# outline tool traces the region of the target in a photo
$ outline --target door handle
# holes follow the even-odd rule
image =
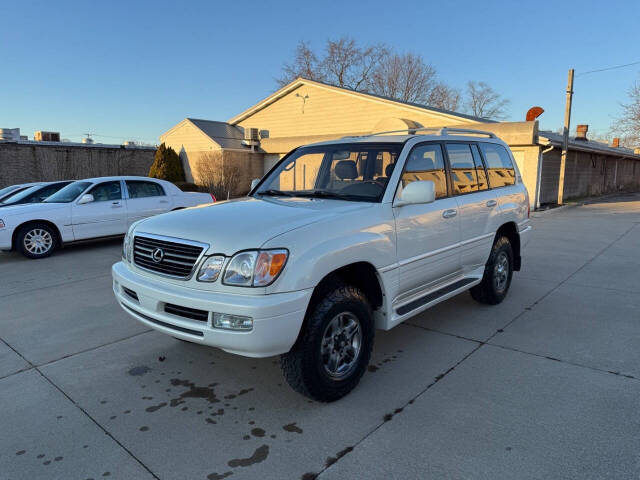
[[[448,209],[450,210],[445,210],[442,214],[443,218],[451,218],[456,216],[457,214],[457,210],[453,209]]]
[[[112,208],[121,208],[121,203],[116,201],[117,202],[112,202]]]
[[[168,200],[162,200],[158,203],[165,204],[169,203]]]
[[[486,202],[486,206],[489,207],[493,207],[497,205],[497,201],[495,200],[490,200]]]

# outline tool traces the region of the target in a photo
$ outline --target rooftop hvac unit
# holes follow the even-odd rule
[[[18,128],[0,128],[0,140],[9,141],[16,141],[20,140],[20,129]]]
[[[260,132],[258,128],[245,128],[244,131],[244,139],[250,141],[259,141],[260,137]]]

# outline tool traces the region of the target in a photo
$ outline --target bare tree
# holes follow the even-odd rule
[[[640,145],[640,83],[636,82],[628,91],[628,95],[630,102],[626,104],[622,104],[622,115],[617,119],[612,127],[612,133],[621,138],[621,142],[624,146],[631,147]]]
[[[297,45],[294,62],[282,65],[282,76],[277,80],[279,85],[283,86],[289,83],[297,77],[303,77],[311,80],[322,81],[338,86],[360,91],[366,89],[371,73],[380,64],[387,54],[387,48],[383,45],[379,44],[362,47],[358,46],[354,39],[347,37],[343,37],[334,40],[329,39],[326,44],[324,55],[320,57],[310,48],[309,44],[303,41]]]
[[[360,48],[353,38],[345,37],[336,40],[327,40],[325,56],[322,62],[322,68],[326,81],[335,85],[352,89],[357,91],[366,89],[371,74],[387,56],[388,50],[384,45],[378,44]]]
[[[405,102],[420,103],[428,103],[433,90],[437,85],[435,78],[436,72],[433,66],[424,62],[422,58],[412,53],[390,54],[381,62],[372,73],[368,90],[372,93],[389,97]]]
[[[459,111],[461,100],[461,93],[457,88],[450,87],[443,83],[437,83],[431,91],[426,105],[444,110],[453,111]]]
[[[282,75],[277,81],[281,87],[289,83],[299,77],[317,81],[324,81],[324,74],[322,70],[322,66],[314,52],[310,48],[307,42],[301,40],[296,47],[295,57],[293,62],[289,64],[284,64],[282,68]]]
[[[234,196],[242,178],[242,174],[240,168],[236,165],[224,159],[222,152],[207,152],[202,154],[196,163],[196,171],[197,183],[206,188],[209,193],[213,193],[218,200],[223,200],[228,198]]]
[[[511,101],[502,98],[500,94],[484,82],[469,81],[467,85],[467,98],[465,106],[467,111],[473,115],[482,118],[501,120],[507,118],[506,108]]]

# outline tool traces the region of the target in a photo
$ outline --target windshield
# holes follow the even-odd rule
[[[20,187],[13,186],[9,186],[1,189],[0,190],[0,197],[1,197]]]
[[[8,196],[1,202],[5,204],[36,203],[41,202],[45,199],[58,191],[71,182],[59,182],[46,185],[38,185]]]
[[[16,202],[20,200],[41,188],[40,186],[33,186],[23,190],[19,191],[16,193],[9,195],[1,201],[4,204],[11,204]]]
[[[70,184],[60,190],[51,196],[44,200],[45,203],[69,203],[73,201],[88,187],[93,183],[87,182],[78,181]]]
[[[269,173],[255,193],[259,195],[329,198],[353,201],[379,202],[382,198],[388,181],[402,147],[401,143],[376,144],[364,143],[316,146],[297,149],[288,156]]]

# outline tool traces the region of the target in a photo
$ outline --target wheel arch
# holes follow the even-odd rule
[[[13,251],[16,247],[16,244],[18,233],[26,226],[33,224],[44,224],[51,227],[54,231],[59,247],[62,243],[62,237],[61,232],[57,225],[53,222],[49,220],[41,219],[32,219],[24,222],[15,227],[12,234],[12,243],[11,248]]]
[[[517,226],[515,222],[510,221],[500,226],[496,233],[496,239],[501,236],[506,237],[509,241],[511,245],[513,251],[514,263],[514,271],[519,271],[521,268],[521,250],[520,237]]]
[[[298,341],[303,334],[307,325],[307,320],[309,315],[313,310],[317,304],[330,289],[332,285],[346,284],[351,285],[359,289],[363,292],[370,304],[373,312],[384,307],[385,296],[383,288],[383,283],[377,270],[371,263],[364,261],[359,261],[339,267],[328,273],[318,282],[314,289],[306,310],[304,320],[298,335]]]

